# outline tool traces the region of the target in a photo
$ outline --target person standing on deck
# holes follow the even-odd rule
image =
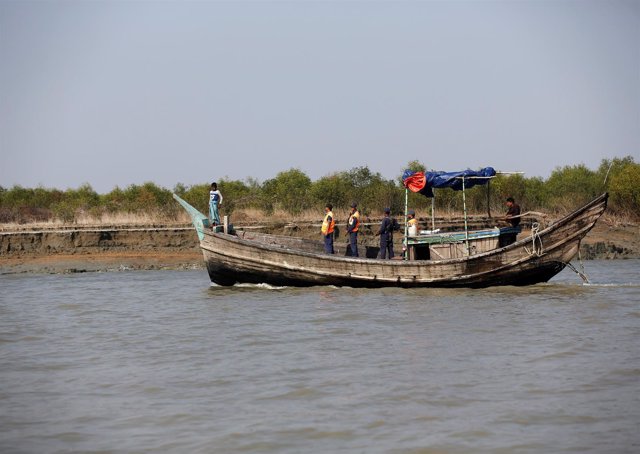
[[[394,257],[393,242],[393,223],[390,217],[390,208],[384,208],[384,217],[381,223],[379,231],[375,234],[380,236],[380,251],[379,258],[384,259],[391,259]]]
[[[520,206],[516,204],[513,197],[508,197],[506,200],[506,205],[508,210],[505,216],[506,221],[511,224],[512,227],[517,227],[520,223],[521,218],[520,217]]]
[[[407,215],[408,219],[407,223],[408,229],[408,236],[417,236],[418,234],[418,221],[415,216],[415,211],[413,210],[409,210]]]
[[[334,249],[333,242],[334,236],[335,222],[331,204],[327,204],[325,207],[325,216],[323,220],[321,231],[324,238],[324,243],[325,253],[330,254],[334,254]]]
[[[360,221],[359,219],[360,215],[357,209],[357,205],[355,202],[351,204],[351,210],[350,215],[347,226],[347,231],[349,235],[349,242],[351,250],[351,257],[359,257],[358,250],[357,240]]]
[[[211,221],[213,226],[220,225],[219,208],[221,206],[223,198],[221,192],[217,188],[217,182],[212,182],[210,191],[209,212]]]

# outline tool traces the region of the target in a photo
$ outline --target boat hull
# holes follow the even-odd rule
[[[320,242],[267,235],[241,233],[237,236],[220,233],[205,232],[201,245],[211,282],[226,286],[238,283],[264,283],[276,286],[296,286],[301,287],[323,285],[376,288],[381,287],[468,287],[475,288],[502,285],[524,286],[548,281],[565,267],[578,253],[581,240],[595,224],[606,208],[607,194],[603,194],[580,209],[531,236],[505,247],[469,257],[445,260],[388,260],[353,258],[322,254]]]

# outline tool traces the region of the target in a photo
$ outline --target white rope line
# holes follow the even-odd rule
[[[544,250],[542,240],[539,234],[540,224],[536,222],[533,222],[531,230],[532,246],[532,250],[530,250],[525,246],[524,248],[527,253],[531,255],[535,255],[539,258],[543,254]]]

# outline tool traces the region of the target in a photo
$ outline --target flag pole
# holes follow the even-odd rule
[[[404,245],[404,260],[408,260],[408,252],[409,254],[408,247],[408,189],[409,188],[405,187],[405,199],[404,222],[404,237],[403,241]]]

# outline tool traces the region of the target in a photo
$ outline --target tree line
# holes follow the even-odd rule
[[[360,210],[365,216],[378,216],[384,207],[390,207],[395,214],[404,213],[405,196],[400,175],[397,179],[386,179],[380,174],[362,166],[324,176],[314,182],[300,169],[288,169],[261,183],[251,177],[243,181],[221,178],[217,182],[224,198],[224,214],[230,215],[241,210],[254,209],[268,217],[277,212],[285,213],[293,219],[311,211],[321,214],[325,204],[332,203],[335,209],[347,209],[353,201],[357,202]],[[631,155],[623,158],[603,159],[597,169],[589,169],[583,164],[557,167],[547,179],[519,175],[499,175],[487,186],[478,186],[466,191],[467,208],[470,213],[483,214],[489,209],[494,213],[503,213],[505,197],[512,195],[525,211],[567,212],[576,208],[606,191],[610,194],[609,209],[614,213],[637,220],[640,216],[640,166]],[[24,188],[20,186],[9,188],[0,187],[0,223],[25,223],[58,220],[72,224],[81,215],[99,218],[106,214],[144,214],[163,222],[177,219],[181,209],[171,196],[174,192],[204,213],[208,213],[208,195],[211,182],[189,185],[179,183],[171,190],[149,182],[140,185],[133,184],[123,189],[118,187],[105,194],[99,194],[87,183],[75,189]],[[444,189],[435,191],[436,213],[461,214],[462,202],[461,192]],[[409,206],[427,217],[432,200],[420,195],[409,193]],[[420,161],[411,161],[404,167],[416,171],[428,170]]]

